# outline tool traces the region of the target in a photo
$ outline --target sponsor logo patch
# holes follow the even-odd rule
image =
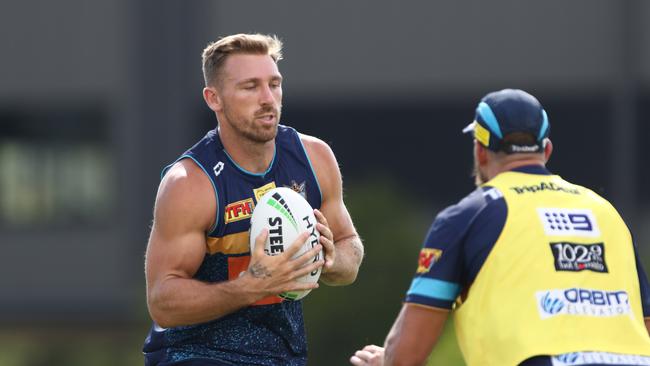
[[[432,267],[439,259],[442,254],[442,250],[438,249],[428,248],[423,248],[420,252],[419,256],[418,263],[417,273],[419,274],[428,273]]]
[[[252,198],[250,198],[243,200],[239,201],[228,204],[225,208],[224,219],[226,224],[233,222],[242,220],[250,217],[254,208],[254,204]]]
[[[578,189],[570,186],[559,185],[559,184],[552,182],[540,182],[542,183],[525,186],[511,187],[509,188],[518,194],[533,193],[541,192],[545,191],[560,192],[577,195],[581,194]]]
[[[555,242],[549,244],[555,260],[555,267],[556,271],[572,271],[577,272],[585,270],[589,270],[594,272],[607,273],[608,269],[605,260],[605,248],[603,243],[586,244],[582,244],[566,242]]]
[[[631,314],[631,308],[629,302],[629,296],[627,292],[622,290],[616,291],[605,291],[592,289],[578,288],[572,288],[568,289],[554,289],[536,292],[535,295],[537,302],[538,309],[541,319],[545,319],[561,315],[570,316],[601,317],[611,317]]]
[[[256,200],[256,202],[259,202],[262,196],[269,191],[274,188],[276,188],[276,186],[275,182],[270,182],[270,183],[253,190]]]
[[[599,364],[606,365],[650,365],[650,357],[637,355],[627,355],[604,352],[575,352],[554,356],[551,358],[553,366],[573,366]]]
[[[565,236],[596,237],[601,235],[597,224],[596,219],[591,210],[587,209],[555,208],[537,208],[538,214],[547,236]]]
[[[540,146],[536,145],[532,146],[522,145],[510,145],[510,150],[513,152],[521,152],[525,153],[530,152],[536,152],[540,150]]]

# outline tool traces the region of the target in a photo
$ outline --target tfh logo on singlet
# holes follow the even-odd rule
[[[253,210],[255,206],[251,197],[243,200],[231,203],[226,206],[224,211],[224,219],[226,224],[233,222],[242,220],[251,217]]]
[[[600,236],[600,231],[594,213],[589,209],[557,208],[538,208],[537,211],[546,235],[551,236],[568,236],[591,237],[596,237]]]

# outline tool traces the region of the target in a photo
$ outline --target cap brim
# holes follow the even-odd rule
[[[476,121],[470,122],[467,126],[462,129],[462,133],[464,134],[472,132],[474,132],[476,124]]]

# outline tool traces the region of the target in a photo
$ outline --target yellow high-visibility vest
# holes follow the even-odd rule
[[[582,351],[595,351],[650,356],[650,337],[644,324],[639,283],[631,234],[619,215],[609,202],[586,188],[566,182],[557,175],[539,175],[505,171],[484,185],[496,188],[503,194],[507,208],[507,218],[501,234],[469,289],[466,299],[455,307],[454,319],[460,347],[469,366],[513,366],[535,355],[553,355]]]

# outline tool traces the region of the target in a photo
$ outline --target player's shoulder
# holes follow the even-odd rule
[[[605,205],[614,208],[613,204],[605,198],[590,188],[575,184],[574,185],[581,194],[583,194],[588,197],[595,202],[599,204]]]
[[[500,231],[507,215],[507,208],[503,196],[499,190],[493,187],[481,186],[466,196],[457,203],[446,208],[438,214],[430,227],[425,240],[425,246],[438,249],[451,248],[461,244],[465,251],[470,249],[466,244],[470,238],[475,236],[477,232],[483,234],[487,232]]]
[[[161,181],[161,185],[186,185],[194,183],[196,181],[201,181],[200,177],[205,175],[202,170],[193,159],[185,158],[173,163],[165,172]]]
[[[217,202],[209,179],[199,166],[191,159],[181,159],[172,165],[163,177],[158,190],[155,206],[155,216],[159,218],[162,216],[175,218],[173,220],[191,221],[196,225],[209,227],[213,220]]]
[[[602,196],[590,188],[585,186],[568,181],[564,179],[558,175],[554,175],[561,180],[560,185],[553,186],[553,188],[564,192],[568,192],[574,195],[582,196],[588,198],[592,202],[598,205],[605,206],[610,208],[615,211],[617,210],[612,203]]]
[[[328,144],[319,138],[317,137],[301,133],[298,133],[299,138],[311,163],[316,171],[317,174],[324,172],[330,171],[334,169],[338,172],[338,163],[332,150]]]
[[[318,137],[298,132],[297,133],[299,138],[304,147],[308,154],[318,156],[324,155],[325,156],[331,155],[333,158],[333,152],[329,145],[324,141]]]
[[[327,143],[318,137],[302,133],[290,126],[280,124],[278,127],[278,131],[276,140],[281,143],[286,143],[293,142],[297,140],[302,146],[309,157],[309,158],[322,159],[334,158],[333,151]]]
[[[492,208],[504,202],[503,195],[498,188],[490,186],[479,187],[463,198],[457,203],[446,208],[437,216],[436,221],[449,222],[470,223],[480,214],[484,211]]]
[[[191,201],[200,200],[204,199],[206,193],[211,193],[212,185],[209,178],[203,170],[194,160],[186,158],[176,162],[167,170],[162,179],[159,188],[158,198],[175,198]]]

